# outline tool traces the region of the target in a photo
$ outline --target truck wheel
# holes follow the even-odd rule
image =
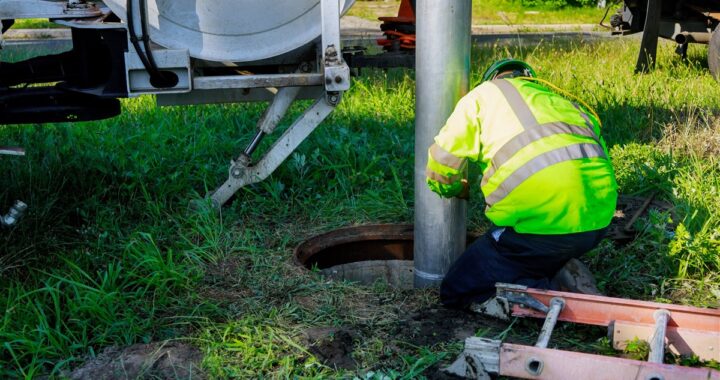
[[[710,70],[712,74],[716,81],[720,81],[720,33],[717,28],[712,34],[710,42],[708,45],[708,62]]]

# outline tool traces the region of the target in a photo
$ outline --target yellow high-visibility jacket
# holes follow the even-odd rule
[[[564,234],[597,230],[608,226],[614,214],[617,198],[617,185],[605,143],[600,136],[599,121],[569,100],[536,83],[521,79],[502,79],[483,83],[462,98],[430,148],[426,174],[429,188],[443,197],[454,197],[461,193],[463,187],[462,180],[466,178],[468,161],[479,164],[482,171],[481,189],[487,205],[486,215],[495,225],[513,228],[518,232],[536,234]]]

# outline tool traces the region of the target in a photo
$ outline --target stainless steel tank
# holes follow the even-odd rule
[[[278,56],[306,45],[321,34],[321,13],[320,0],[147,0],[149,32],[152,41],[167,48],[178,49],[188,49],[191,57],[213,61],[249,62]],[[126,22],[126,0],[104,0],[105,4],[118,16]],[[338,0],[343,14],[351,7],[355,0]]]

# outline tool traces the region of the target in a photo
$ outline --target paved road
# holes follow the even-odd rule
[[[543,32],[541,33],[563,32],[584,33],[600,31],[597,25],[589,24],[549,24],[545,25],[473,25],[473,35],[500,34],[531,33]],[[341,19],[341,34],[346,38],[366,38],[371,39],[378,38],[382,35],[379,21],[374,21],[352,16],[346,16]],[[67,29],[11,29],[3,36],[8,40],[22,40],[61,39],[70,39],[70,31]]]
[[[473,41],[478,44],[495,43],[510,45],[517,44],[533,44],[543,41],[584,40],[594,40],[611,38],[610,32],[598,31],[595,25],[584,24],[570,25],[554,25],[487,25],[473,26]],[[41,49],[45,51],[60,51],[71,48],[69,30],[65,29],[17,30],[10,29],[5,35],[5,44],[8,49],[25,49],[31,47]],[[342,36],[346,45],[373,45],[376,39],[382,37],[380,29],[380,23],[352,16],[346,16],[341,19]]]
[[[570,32],[575,33],[591,33],[595,32],[606,34],[598,25],[590,24],[549,24],[545,25],[473,25],[472,30],[473,36],[482,35],[498,35],[524,33],[553,33],[557,32],[564,33]],[[352,39],[363,38],[374,39],[382,36],[379,21],[373,21],[351,16],[345,16],[341,20],[342,35],[346,38]]]

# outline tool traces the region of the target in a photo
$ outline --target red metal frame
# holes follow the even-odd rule
[[[677,305],[580,294],[527,288],[520,290],[513,287],[499,284],[497,289],[502,292],[525,293],[548,306],[552,297],[561,297],[566,303],[557,320],[583,324],[613,327],[614,348],[622,348],[625,341],[640,338],[649,338],[654,332],[655,319],[653,315],[656,310],[663,309],[671,312],[666,334],[667,344],[674,353],[685,355],[697,355],[700,359],[720,361],[720,310],[699,308]],[[513,303],[511,311],[513,316],[523,317],[546,318],[544,313]]]
[[[705,368],[695,368],[645,362],[620,358],[566,351],[510,344],[502,344],[500,351],[500,375],[529,379],[578,380],[585,379],[602,380],[637,379],[646,380],[656,379],[671,380],[720,380],[720,372]]]

